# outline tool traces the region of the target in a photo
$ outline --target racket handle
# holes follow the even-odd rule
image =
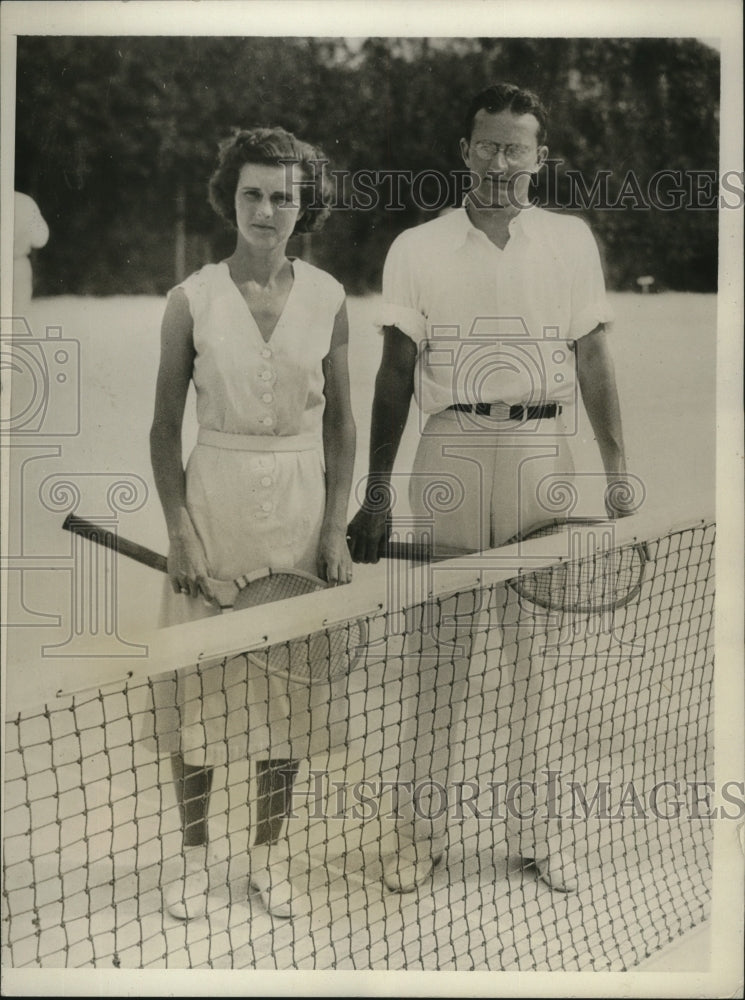
[[[74,515],[67,515],[62,528],[109,548],[113,548],[117,552],[156,570],[167,573],[167,559],[162,555],[148,548],[121,536],[111,530]]]
[[[444,561],[448,559],[476,554],[473,550],[452,546],[437,544],[433,547],[430,541],[420,541],[407,542],[388,540],[382,552],[383,557],[398,560],[406,560],[414,562]]]

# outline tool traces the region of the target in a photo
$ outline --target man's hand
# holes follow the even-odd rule
[[[347,530],[347,541],[353,561],[359,563],[377,563],[390,534],[390,515],[388,509],[378,510],[373,511],[364,507],[359,510],[350,523]]]
[[[612,478],[608,476],[608,484],[605,491],[604,500],[607,514],[610,519],[616,519],[634,515],[639,510],[640,499],[633,483],[621,473]]]

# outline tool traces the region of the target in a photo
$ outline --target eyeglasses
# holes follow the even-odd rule
[[[493,160],[501,150],[507,165],[516,166],[526,161],[533,151],[531,147],[515,143],[501,144],[489,141],[480,140],[472,144],[471,148],[477,158],[485,162]]]

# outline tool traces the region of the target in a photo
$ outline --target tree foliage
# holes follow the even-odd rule
[[[16,188],[34,195],[50,225],[52,237],[36,261],[37,294],[162,293],[187,271],[229,252],[233,238],[207,205],[206,188],[219,140],[234,126],[279,123],[325,149],[337,179],[337,206],[324,232],[298,249],[335,274],[352,293],[378,289],[385,251],[397,233],[458,202],[463,113],[472,93],[494,81],[509,80],[536,90],[550,107],[549,146],[554,169],[545,172],[536,193],[542,202],[586,215],[601,243],[610,287],[632,288],[641,273],[654,274],[658,288],[715,290],[717,273],[717,206],[701,210],[640,208],[631,193],[617,208],[570,205],[573,179],[580,174],[589,190],[599,171],[606,171],[610,204],[617,200],[631,170],[645,196],[648,179],[663,171],[717,171],[719,73],[718,54],[690,39],[364,39],[196,37],[26,37],[18,39]],[[369,180],[367,200],[350,206],[350,178],[387,171],[378,185]],[[186,232],[185,261],[174,256],[179,224]]]

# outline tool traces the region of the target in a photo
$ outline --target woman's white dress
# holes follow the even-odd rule
[[[232,279],[226,262],[206,265],[179,285],[186,295],[193,320],[195,358],[193,371],[200,436],[186,466],[186,504],[206,552],[211,577],[227,580],[263,566],[300,568],[314,574],[325,501],[322,432],[324,405],[322,361],[329,351],[334,321],[344,299],[344,288],[329,274],[293,258],[294,281],[281,316],[268,341],[264,339],[243,296]],[[296,759],[327,750],[345,737],[343,702],[328,685],[305,686],[269,675],[242,656],[189,668],[151,679],[152,703],[143,734],[157,753],[182,752],[187,763],[214,765],[251,755],[263,758]],[[160,626],[173,625],[221,613],[201,599],[175,593],[165,580]]]

